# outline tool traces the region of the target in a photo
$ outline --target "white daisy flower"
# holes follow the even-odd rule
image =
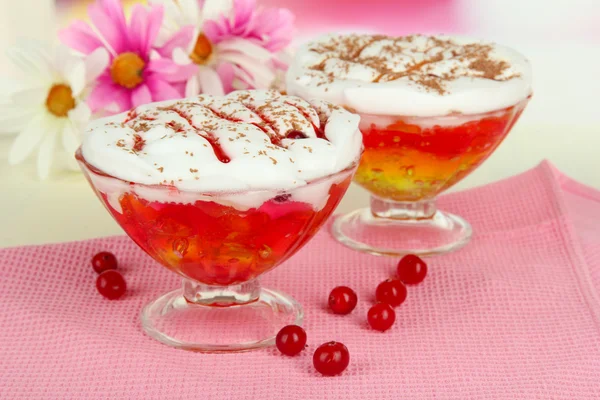
[[[84,59],[74,54],[64,46],[49,47],[40,42],[32,41],[22,41],[15,47],[8,50],[8,57],[24,75],[17,88],[10,96],[8,102],[0,105],[0,133],[19,133],[10,149],[8,158],[9,164],[14,165],[23,162],[37,149],[37,171],[40,179],[46,179],[50,172],[56,149],[56,142],[60,138],[62,145],[68,156],[69,167],[76,169],[74,154],[81,142],[80,137],[82,130],[91,117],[90,111],[83,99],[90,85],[105,69],[109,61],[108,55],[104,49],[99,49]]]

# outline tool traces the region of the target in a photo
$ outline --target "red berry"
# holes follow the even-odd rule
[[[368,314],[368,322],[373,329],[380,331],[385,331],[392,327],[394,323],[396,318],[394,309],[388,304],[382,303],[377,303],[369,309]]]
[[[391,305],[392,307],[396,307],[402,304],[405,300],[407,296],[407,291],[406,287],[403,282],[398,279],[387,279],[379,284],[376,290],[376,301],[384,303]]]
[[[350,358],[348,349],[343,343],[332,341],[319,346],[316,350],[313,356],[313,362],[315,369],[323,375],[330,376],[338,375],[344,371],[349,364]]]
[[[126,283],[123,277],[118,271],[114,270],[108,270],[98,275],[96,282],[96,286],[99,293],[106,298],[112,300],[120,298],[124,294],[126,290]]]
[[[100,274],[101,273],[108,270],[113,270],[117,269],[117,259],[112,253],[108,252],[100,252],[95,255],[92,259],[92,264],[94,271]]]
[[[280,352],[286,355],[291,356],[297,355],[299,353],[305,348],[307,337],[305,330],[301,327],[296,325],[289,325],[282,328],[278,333],[276,337],[276,345]]]
[[[427,265],[422,259],[415,255],[405,255],[399,262],[397,268],[397,272],[400,280],[409,285],[413,284],[417,284],[423,281],[427,274]]]
[[[329,296],[328,302],[331,309],[334,313],[339,314],[348,314],[356,307],[357,303],[357,296],[355,292],[350,288],[345,286],[338,286],[332,290]]]

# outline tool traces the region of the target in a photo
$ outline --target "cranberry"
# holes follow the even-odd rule
[[[101,273],[108,270],[112,270],[117,269],[117,260],[113,253],[107,252],[100,252],[95,255],[92,259],[92,264],[94,271],[100,274]]]
[[[397,268],[397,272],[399,277],[404,283],[409,285],[413,284],[417,284],[423,281],[427,274],[427,265],[422,259],[415,255],[405,255],[399,262]]]
[[[356,307],[357,303],[357,296],[355,292],[350,288],[345,286],[338,286],[332,290],[329,296],[328,302],[331,309],[335,314],[348,314]]]
[[[407,296],[407,291],[406,287],[403,282],[398,279],[387,279],[379,284],[376,290],[376,300],[379,302],[388,304],[394,307],[401,305],[405,300]]]
[[[286,136],[286,138],[291,139],[305,139],[309,137],[303,132],[298,130],[293,130],[289,132],[288,132]]]
[[[316,350],[313,356],[313,364],[316,370],[323,375],[330,376],[338,375],[344,371],[349,364],[350,358],[348,349],[343,343],[332,341],[319,346]]]
[[[124,294],[126,290],[126,283],[123,277],[118,271],[114,270],[108,270],[98,275],[96,282],[96,286],[99,293],[106,298],[112,300],[120,298]]]
[[[296,325],[289,325],[282,328],[276,336],[276,345],[280,352],[286,355],[291,356],[297,355],[299,353],[305,348],[307,337],[305,330],[301,327]]]
[[[384,303],[377,303],[369,309],[368,314],[368,322],[370,326],[374,329],[382,332],[387,330],[392,327],[395,321],[395,312],[393,308],[388,304]]]

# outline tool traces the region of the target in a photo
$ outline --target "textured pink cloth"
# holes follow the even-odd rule
[[[80,242],[0,250],[0,398],[5,399],[278,399],[599,399],[600,391],[600,194],[562,176],[546,162],[538,167],[516,177],[473,190],[446,196],[441,202],[442,207],[460,214],[471,222],[476,232],[471,243],[461,251],[429,260],[430,274],[422,285],[410,288],[407,302],[398,309],[397,323],[390,332],[379,333],[366,328],[365,316],[377,284],[392,273],[395,260],[359,254],[337,245],[325,230],[288,263],[263,277],[263,285],[285,290],[305,306],[309,348],[295,359],[281,356],[273,349],[233,355],[208,355],[172,349],[144,336],[137,317],[143,304],[180,283],[178,277],[157,265],[124,236]],[[96,293],[89,261],[94,252],[106,249],[114,251],[121,261],[130,289],[126,299],[107,302]],[[312,353],[318,344],[331,340],[344,341],[351,353],[351,365],[341,377],[323,378],[312,369]],[[340,283],[352,286],[359,293],[359,306],[350,316],[329,315],[324,305],[329,290]]]

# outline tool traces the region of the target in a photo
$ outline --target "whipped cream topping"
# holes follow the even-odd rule
[[[151,185],[169,185],[184,191],[208,193],[271,189],[282,190],[303,186],[309,182],[346,169],[359,160],[361,149],[361,135],[358,129],[359,117],[341,108],[320,100],[309,102],[293,96],[285,96],[273,91],[238,91],[222,97],[202,96],[183,100],[162,102],[141,106],[127,113],[93,121],[85,133],[81,150],[86,162],[106,174],[130,182]]]
[[[301,47],[288,71],[286,78],[287,93],[305,98],[320,98],[355,110],[361,113],[380,115],[439,116],[454,114],[473,114],[493,111],[512,106],[525,99],[531,94],[531,67],[527,59],[519,53],[507,47],[463,37],[414,35],[401,37],[391,37],[379,35],[326,35]]]

